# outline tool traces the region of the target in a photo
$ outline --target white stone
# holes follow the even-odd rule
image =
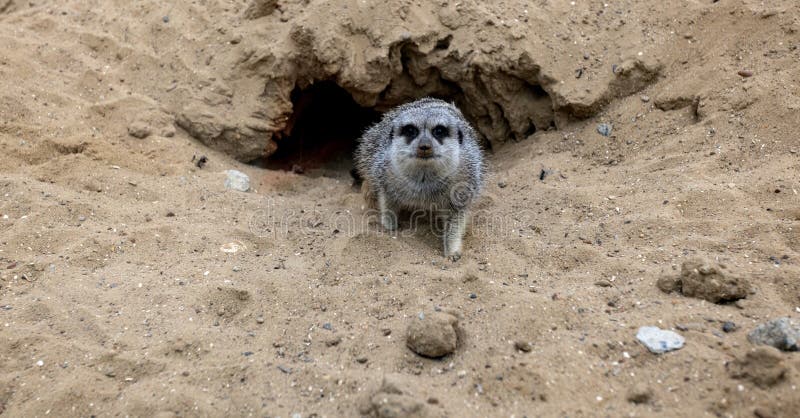
[[[249,176],[237,170],[226,170],[227,177],[224,184],[226,188],[243,192],[246,192],[250,190],[250,181]]]
[[[664,330],[657,327],[649,326],[644,326],[639,328],[636,338],[652,352],[658,354],[664,353],[682,348],[684,346],[685,340],[682,336],[672,331]]]

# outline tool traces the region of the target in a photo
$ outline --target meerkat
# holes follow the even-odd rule
[[[462,241],[466,228],[468,211],[471,205],[480,195],[484,183],[485,167],[482,151],[475,131],[455,105],[434,98],[424,98],[400,106],[384,114],[380,121],[365,131],[358,144],[355,154],[356,170],[364,182],[364,187],[371,192],[365,194],[367,201],[378,209],[381,225],[388,230],[396,230],[398,223],[397,214],[398,210],[427,211],[440,215],[444,221],[443,247],[445,256],[455,261],[461,257]]]

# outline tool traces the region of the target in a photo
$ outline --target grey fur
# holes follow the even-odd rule
[[[457,107],[444,101],[430,98],[424,98],[400,106],[384,114],[382,120],[368,129],[361,138],[355,154],[356,168],[373,194],[380,213],[382,226],[391,230],[397,229],[397,210],[428,211],[445,215],[444,241],[444,255],[455,260],[461,257],[462,239],[465,231],[469,207],[481,194],[485,173],[483,156],[475,131],[465,119]],[[407,124],[417,128],[418,134],[412,139],[402,131]],[[418,158],[418,153],[432,152],[433,158]],[[438,130],[439,138],[434,134],[435,127],[444,127],[447,135],[442,135],[442,129]],[[420,151],[420,145],[430,146],[429,150]]]

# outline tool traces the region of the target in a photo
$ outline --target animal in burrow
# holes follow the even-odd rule
[[[463,237],[466,229],[469,210],[481,193],[486,172],[483,154],[475,131],[455,105],[438,99],[424,98],[419,100],[401,105],[384,114],[380,121],[366,130],[360,139],[355,154],[356,169],[360,177],[364,180],[367,200],[378,208],[381,225],[388,230],[396,230],[398,223],[397,213],[402,210],[415,212],[422,211],[432,213],[443,222],[443,237],[444,255],[455,261],[461,257]]]

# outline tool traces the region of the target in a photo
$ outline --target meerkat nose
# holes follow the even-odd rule
[[[422,138],[418,143],[418,150],[423,152],[427,152],[431,150],[432,148],[432,144],[429,138]]]
[[[431,141],[422,139],[418,144],[417,149],[417,157],[424,158],[428,158],[432,156],[433,152]]]

